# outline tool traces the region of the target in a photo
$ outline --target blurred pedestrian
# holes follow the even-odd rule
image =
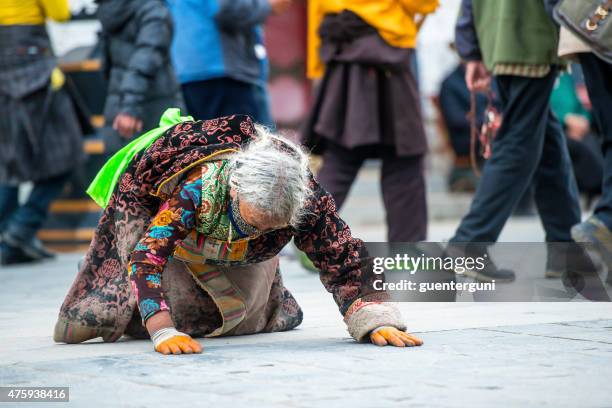
[[[170,60],[170,49],[173,33],[173,28],[171,16],[163,0],[97,0],[98,4],[97,16],[102,25],[103,69],[109,81],[108,91],[104,112],[106,126],[103,131],[107,145],[107,149],[111,152],[117,150],[134,136],[140,133],[157,127],[163,112],[170,107],[183,107],[183,101]]]
[[[568,148],[579,191],[587,197],[587,203],[591,203],[595,197],[601,194],[601,190],[603,170],[603,157],[601,153],[599,137],[591,126],[591,113],[580,100],[577,93],[577,84],[574,78],[575,74],[563,73],[559,78],[553,90],[551,98],[551,108],[563,126],[567,138]],[[578,65],[571,70],[581,72]]]
[[[70,98],[63,88],[64,78],[57,65],[45,24],[47,20],[64,21],[71,18],[67,0],[0,0],[0,236],[0,265],[27,262],[54,257],[53,253],[46,250],[35,236],[47,217],[49,205],[60,193],[72,169],[81,161],[83,154],[80,127]],[[19,184],[33,181],[33,188],[25,203],[19,204]]]
[[[470,160],[471,148],[471,125],[468,113],[470,112],[470,94],[465,81],[465,64],[458,64],[445,78],[441,84],[439,94],[439,111],[444,123],[444,127],[448,133],[448,137],[454,156],[454,162],[448,178],[449,191],[456,192],[466,191],[473,192],[479,179],[472,169]],[[483,93],[476,96],[476,126],[480,129],[484,112],[487,106],[487,98]],[[477,149],[481,146],[477,145],[473,147]]]
[[[291,4],[291,0],[168,0],[176,28],[176,34],[172,49],[172,57],[182,89],[189,114],[200,120],[205,120],[239,113],[250,115],[254,120],[267,126],[273,127],[267,94],[268,62],[266,50],[263,44],[263,30],[262,25],[272,13],[283,13]]]
[[[557,29],[546,12],[542,0],[501,0],[493,2],[486,0],[463,0],[456,30],[456,46],[460,55],[466,62],[466,83],[472,92],[488,90],[493,75],[498,89],[503,111],[503,122],[492,145],[492,155],[483,168],[482,176],[469,211],[460,224],[450,243],[490,243],[496,241],[505,223],[526,190],[533,184],[536,204],[549,242],[572,242],[570,228],[580,220],[578,192],[564,135],[561,126],[550,108],[550,97],[561,62],[557,57],[558,36]],[[514,279],[514,272],[497,269],[491,262],[486,269],[477,273],[475,278],[482,280],[510,281]],[[555,263],[559,258],[549,252],[547,276],[561,277]]]
[[[338,207],[342,206],[359,169],[367,158],[377,157],[382,159],[382,194],[387,213],[388,237],[390,241],[417,241],[426,239],[427,227],[426,193],[424,173],[424,159],[427,147],[416,80],[411,65],[418,30],[423,17],[437,8],[438,0],[410,1],[403,0],[345,1],[310,0],[309,4],[308,55],[308,76],[313,79],[322,78],[304,137],[306,144],[323,155],[323,164],[318,174],[318,178],[323,187],[331,193]]]
[[[612,104],[612,56],[606,60],[592,52],[591,47],[563,26],[561,30],[560,54],[565,56],[576,55],[581,65],[592,108],[593,119],[602,137],[603,171],[603,177],[601,197],[597,204],[593,214],[586,220],[572,228],[572,236],[576,241],[594,243],[600,251],[609,270],[607,282],[612,285],[612,118],[610,111]],[[601,14],[605,14],[601,22],[612,17],[612,6],[608,1],[608,5],[602,5]],[[612,49],[607,49],[608,56],[612,55]]]

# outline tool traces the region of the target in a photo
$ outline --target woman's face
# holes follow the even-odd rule
[[[287,227],[287,223],[282,222],[270,219],[265,213],[243,200],[239,200],[239,208],[240,214],[244,221],[257,229],[261,233],[263,233]],[[230,193],[231,197],[234,199],[237,194],[233,188],[231,188]]]

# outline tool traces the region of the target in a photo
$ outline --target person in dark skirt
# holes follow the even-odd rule
[[[46,219],[50,203],[59,195],[70,172],[83,159],[81,133],[78,120],[69,96],[63,88],[63,75],[57,68],[45,24],[47,17],[59,21],[67,20],[70,16],[67,0],[28,0],[5,2],[0,13],[0,107],[0,201],[0,265],[29,262],[55,256],[43,247],[35,235]],[[19,184],[33,181],[33,188],[25,203],[19,204]]]
[[[401,1],[386,0],[375,2],[333,2],[317,1],[309,2],[309,77],[315,78],[323,76],[303,137],[305,144],[323,156],[323,165],[318,175],[320,183],[332,194],[338,206],[342,205],[360,167],[367,158],[382,158],[382,192],[387,214],[388,236],[389,241],[404,242],[425,240],[427,231],[426,191],[424,173],[424,158],[427,148],[416,81],[411,65],[419,25],[415,20],[415,15],[425,15],[434,11],[438,1],[424,1],[411,6]]]

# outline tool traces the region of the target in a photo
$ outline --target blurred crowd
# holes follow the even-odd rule
[[[547,242],[587,241],[597,244],[607,265],[612,265],[612,116],[608,113],[612,104],[612,2],[604,0],[495,0],[462,0],[452,47],[462,62],[450,68],[433,103],[439,116],[439,128],[454,156],[448,181],[450,191],[468,191],[474,194],[470,210],[461,221],[450,243],[495,242],[508,218],[516,209],[535,207],[544,225]],[[427,240],[427,212],[425,162],[428,149],[415,61],[418,33],[428,16],[441,7],[438,0],[308,0],[307,5],[307,77],[313,80],[314,94],[310,112],[300,133],[303,143],[323,160],[317,178],[341,208],[362,164],[371,157],[382,160],[381,185],[390,242],[411,242]],[[97,17],[101,24],[102,69],[108,81],[102,136],[109,154],[119,150],[139,135],[156,127],[165,109],[176,106],[199,121],[240,113],[250,115],[255,121],[274,129],[268,86],[269,66],[263,30],[270,15],[285,13],[297,0],[97,0]],[[66,21],[71,17],[67,0],[0,0],[0,264],[20,263],[54,257],[35,236],[46,218],[51,202],[59,196],[69,175],[84,158],[82,144],[83,126],[53,52],[45,24],[47,20]],[[514,280],[513,273],[492,267],[481,275],[482,280]],[[580,194],[594,214],[581,223]],[[31,181],[34,187],[24,201],[19,199],[19,185]],[[549,256],[548,275],[559,276],[553,256]]]
[[[108,155],[116,152],[140,134],[157,126],[166,108],[176,107],[200,120],[240,113],[249,114],[257,122],[273,127],[267,90],[268,62],[263,40],[263,25],[269,15],[286,12],[291,0],[172,0],[99,0],[97,4],[97,17],[101,24],[102,69],[107,80],[106,99],[104,106],[104,125],[100,131]],[[70,17],[68,0],[1,0],[0,5],[0,51],[3,56],[0,66],[0,102],[4,108],[0,113],[1,150],[0,175],[0,260],[5,264],[52,258],[54,254],[45,249],[36,235],[46,219],[50,203],[59,195],[70,174],[84,158],[79,122],[62,73],[58,70],[45,24],[47,20],[67,21]],[[35,184],[26,202],[19,202],[18,186],[26,181]]]

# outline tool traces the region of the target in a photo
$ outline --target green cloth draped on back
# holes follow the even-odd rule
[[[191,116],[181,116],[179,108],[168,108],[160,118],[159,127],[151,130],[134,140],[120,150],[110,158],[98,173],[87,190],[87,194],[99,205],[103,208],[107,206],[118,182],[120,178],[131,161],[138,153],[146,149],[150,146],[170,128],[179,123],[194,120]]]

